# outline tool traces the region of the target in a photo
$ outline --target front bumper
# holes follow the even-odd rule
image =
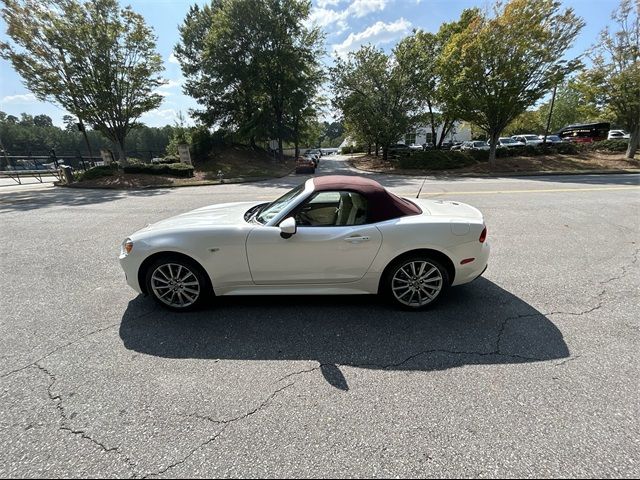
[[[119,257],[119,262],[125,274],[126,283],[138,293],[143,293],[138,281],[138,273],[140,266],[141,262],[137,261],[137,260],[133,254],[125,255],[121,254]]]

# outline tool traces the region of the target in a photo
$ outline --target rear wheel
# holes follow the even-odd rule
[[[393,264],[387,273],[384,285],[384,293],[397,305],[403,308],[413,310],[423,309],[436,302],[449,286],[450,282],[448,271],[440,262],[427,256],[416,255],[401,259]]]
[[[211,293],[211,287],[207,275],[197,263],[180,257],[167,256],[154,261],[147,271],[146,278],[147,291],[154,299],[158,303],[164,307],[174,311],[187,311],[196,309],[205,304]]]

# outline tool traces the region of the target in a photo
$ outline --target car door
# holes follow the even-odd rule
[[[247,256],[251,273],[254,283],[262,285],[347,283],[359,280],[365,275],[376,256],[382,243],[382,235],[375,225],[366,223],[366,218],[357,215],[358,205],[348,205],[343,192],[321,192],[310,199],[292,214],[298,220],[297,232],[289,238],[281,238],[279,227],[258,227],[251,231],[247,239]],[[349,192],[352,200],[356,194]],[[357,196],[357,202],[364,200]]]

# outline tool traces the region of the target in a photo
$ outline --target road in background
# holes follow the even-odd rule
[[[222,298],[209,310],[187,314],[168,313],[126,286],[117,258],[120,242],[130,233],[160,219],[213,203],[274,198],[309,176],[299,175],[259,183],[131,191],[46,188],[0,191],[0,266],[1,403],[0,476],[326,476],[469,476],[480,477],[599,476],[634,477],[638,475],[640,431],[638,403],[640,175],[600,175],[445,179],[383,175],[373,176],[396,193],[410,197],[453,199],[474,205],[484,212],[493,252],[486,275],[469,285],[452,289],[442,302],[422,313],[395,310],[374,297],[262,297]],[[353,173],[340,157],[324,157],[317,173]]]

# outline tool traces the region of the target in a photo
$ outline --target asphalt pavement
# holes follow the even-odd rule
[[[116,259],[122,238],[151,222],[217,202],[272,199],[309,177],[301,174],[258,183],[129,191],[64,189],[48,185],[0,186],[0,397],[0,477],[637,477],[640,473],[639,291],[640,175],[449,178],[371,175],[397,194],[410,197],[455,199],[476,206],[485,214],[492,250],[489,268],[477,282],[452,289],[443,301],[423,313],[399,311],[373,296],[323,297],[221,297],[211,309],[185,315],[168,312],[129,289]],[[323,158],[317,173],[358,174],[340,156]]]

